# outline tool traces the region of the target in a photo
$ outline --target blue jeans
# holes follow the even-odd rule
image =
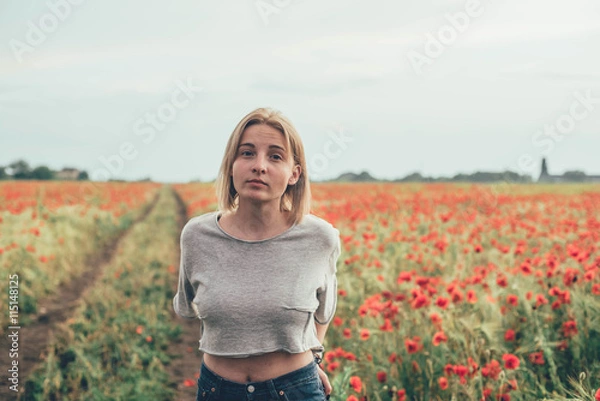
[[[226,379],[209,370],[202,361],[196,401],[319,401],[326,400],[325,390],[317,370],[317,366],[314,360],[306,366],[278,377],[265,381],[244,383],[233,382]]]

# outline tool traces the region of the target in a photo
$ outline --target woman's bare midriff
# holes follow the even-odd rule
[[[251,382],[257,382],[269,380],[301,368],[309,364],[314,358],[311,351],[307,350],[306,352],[294,354],[280,351],[244,358],[232,358],[206,354],[203,355],[205,365],[213,372],[222,377],[230,381],[245,384]]]

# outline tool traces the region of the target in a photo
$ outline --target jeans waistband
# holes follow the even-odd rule
[[[318,376],[317,365],[313,359],[309,364],[296,370],[266,381],[242,383],[230,381],[213,372],[202,362],[199,381],[203,381],[214,387],[216,392],[220,393],[235,394],[241,395],[250,393],[256,396],[267,394],[272,394],[276,389],[280,391],[300,385]]]

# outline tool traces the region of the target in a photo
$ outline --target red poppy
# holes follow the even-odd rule
[[[429,305],[429,298],[424,294],[420,294],[412,301],[411,306],[414,309],[418,309],[423,307]]]
[[[438,379],[438,383],[439,385],[442,390],[446,390],[448,387],[448,382],[447,378],[443,377],[441,377]]]
[[[492,360],[492,361],[485,365],[481,370],[482,376],[492,378],[493,380],[497,380],[502,370],[499,362],[495,360]]]
[[[429,282],[430,281],[429,277],[416,276],[415,279],[415,283],[421,287],[425,287]]]
[[[443,309],[446,309],[449,303],[449,300],[446,298],[441,296],[437,298],[435,303],[436,303],[437,306]]]
[[[366,340],[370,337],[370,333],[368,329],[364,328],[360,330],[360,337],[362,341]]]
[[[515,332],[513,329],[509,329],[505,331],[504,337],[505,341],[510,342],[514,341],[515,339]]]
[[[415,353],[420,349],[419,344],[417,341],[409,339],[406,339],[405,342],[405,346],[409,354]]]
[[[442,319],[438,313],[433,312],[430,315],[431,322],[437,327],[441,327],[442,321]]]
[[[545,364],[543,352],[535,352],[530,354],[529,355],[529,359],[532,364],[543,365]]]
[[[513,306],[517,306],[518,304],[518,296],[513,294],[509,294],[506,298],[507,303]]]
[[[335,361],[333,361],[327,365],[327,371],[330,373],[334,372],[339,366],[340,365],[339,362]]]
[[[473,376],[476,374],[479,368],[479,365],[470,357],[468,357],[468,363],[470,370],[470,375]]]
[[[194,380],[190,379],[186,379],[183,381],[183,385],[186,387],[192,387],[196,385],[196,382]]]
[[[536,307],[540,307],[541,305],[548,304],[549,302],[547,298],[542,294],[537,294],[536,297]]]
[[[454,375],[454,366],[451,364],[446,364],[444,368],[444,371],[446,375],[451,376],[453,373]]]
[[[565,337],[571,337],[575,336],[578,332],[576,321],[572,320],[566,322],[564,322],[562,326],[563,333]]]
[[[470,289],[467,293],[467,302],[473,304],[477,303],[478,299],[475,293],[475,291],[471,290]]]
[[[410,282],[412,278],[412,274],[410,272],[402,271],[404,272],[400,272],[397,279],[398,284],[400,284],[405,281],[408,282]]]
[[[438,346],[439,346],[441,342],[447,342],[447,337],[443,331],[439,331],[434,334],[432,341],[433,345],[437,347]]]
[[[454,368],[454,372],[457,376],[462,377],[466,376],[467,372],[468,374],[468,369],[466,366],[462,365],[455,365]]]
[[[579,270],[571,268],[566,268],[563,277],[563,282],[565,286],[569,286],[576,282],[578,278],[579,272],[580,274]]]
[[[387,373],[384,371],[380,371],[376,373],[377,379],[380,383],[382,383],[386,382],[387,378]]]
[[[386,318],[384,321],[384,323],[381,327],[380,325],[380,330],[381,330],[385,332],[393,332],[393,327],[391,323],[390,319]]]
[[[592,270],[589,270],[585,272],[584,276],[584,280],[587,282],[593,281],[595,277],[596,273],[596,272]]]
[[[405,389],[401,389],[397,391],[397,393],[398,401],[406,401],[406,393]]]
[[[360,377],[358,376],[351,376],[349,382],[350,380],[350,385],[353,389],[355,392],[360,393],[362,390],[362,381]]]
[[[452,292],[451,296],[452,300],[453,303],[457,303],[461,302],[464,298],[464,295],[460,290],[456,289],[456,290]]]
[[[519,358],[512,354],[505,354],[501,357],[505,363],[504,365],[506,369],[513,370],[518,368],[520,363],[520,362]]]
[[[523,262],[519,267],[521,271],[524,275],[530,275],[532,272],[532,268],[530,264],[526,262]]]

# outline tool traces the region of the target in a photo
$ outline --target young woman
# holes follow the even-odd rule
[[[341,250],[339,231],[326,221],[310,213],[310,190],[303,145],[297,132],[289,120],[275,110],[259,108],[246,115],[237,125],[229,139],[216,183],[219,210],[191,218],[181,233],[181,260],[178,289],[173,301],[174,310],[182,317],[202,319],[202,330],[199,349],[204,353],[198,383],[197,400],[288,400],[326,400],[333,389],[326,374],[318,364],[324,348],[322,344],[329,324],[336,310],[337,298],[336,264]]]

